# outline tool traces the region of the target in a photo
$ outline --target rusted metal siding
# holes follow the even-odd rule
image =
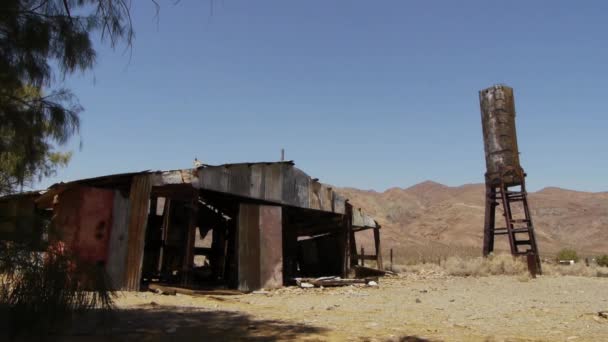
[[[126,265],[129,221],[129,200],[121,195],[120,191],[115,191],[114,197],[112,226],[110,234],[109,249],[108,259],[106,265],[106,270],[111,281],[114,289],[121,289],[124,285],[124,274]]]
[[[260,214],[258,205],[250,204],[241,204],[239,208],[238,225],[238,289],[242,291],[252,291],[259,289],[260,279],[260,247],[259,218]]]
[[[149,175],[138,175],[133,178],[131,186],[129,199],[130,205],[128,236],[128,245],[125,274],[124,287],[127,290],[135,291],[139,290],[140,284],[146,229],[151,188],[151,180]]]
[[[500,184],[501,180],[506,183],[515,184],[520,184],[522,176],[516,133],[515,116],[515,109],[513,93],[513,89],[504,85],[496,85],[479,92],[482,124],[487,171],[486,175],[487,179],[490,183]]]
[[[108,249],[111,226],[114,195],[114,191],[88,187],[78,186],[61,193],[58,198],[53,224],[56,231],[55,238],[62,242],[82,261],[93,263],[106,262],[108,257]]]
[[[361,211],[361,209],[353,209],[352,212],[352,225],[355,227],[376,227],[377,225],[376,221],[372,218]]]
[[[283,283],[283,261],[282,214],[282,208],[278,206],[273,206],[249,204],[241,204],[239,209],[238,232],[238,289],[244,291],[251,291],[263,288],[268,289],[281,287]]]
[[[305,208],[309,207],[310,187],[312,180],[302,171],[290,165],[284,164],[283,167],[283,173],[282,198],[285,203],[292,206]]]
[[[283,286],[283,257],[282,214],[282,208],[278,206],[265,206],[260,206],[260,223],[259,221],[260,231],[260,288],[269,289],[279,288]]]
[[[283,192],[283,175],[284,165],[280,164],[270,164],[265,166],[265,171],[264,173],[265,177],[263,181],[264,183],[264,200],[271,201],[279,203],[283,203],[284,199],[282,198]]]
[[[336,194],[331,187],[314,180],[305,173],[289,163],[251,163],[249,164],[232,164],[217,166],[209,166],[198,169],[198,183],[192,185],[198,188],[220,192],[274,203],[302,208],[313,209],[344,214],[344,198]]]

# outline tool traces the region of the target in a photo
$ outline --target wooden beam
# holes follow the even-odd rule
[[[349,272],[351,265],[351,256],[356,255],[356,245],[353,253],[352,249],[354,234],[352,231],[352,205],[346,201],[345,206],[345,213],[343,216],[343,221],[342,226],[343,230],[342,249],[343,260],[342,261],[342,277],[347,279]]]
[[[196,191],[192,196],[190,201],[189,210],[189,220],[186,235],[184,258],[182,262],[182,277],[181,281],[183,285],[188,285],[191,280],[191,272],[194,266],[194,248],[195,244],[196,230],[198,219],[198,209],[199,205],[198,200],[198,194]]]
[[[383,270],[383,264],[381,248],[380,232],[380,228],[375,228],[374,231],[374,238],[376,254],[377,267],[379,270]]]

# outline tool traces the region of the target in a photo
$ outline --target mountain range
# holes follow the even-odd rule
[[[391,247],[397,255],[406,256],[418,255],[441,256],[456,254],[481,254],[483,235],[485,184],[469,184],[456,187],[451,187],[430,181],[426,181],[408,188],[391,188],[383,192],[350,188],[340,188],[339,192],[350,200],[355,209],[360,208],[375,218],[382,227],[381,238],[384,256]],[[608,192],[584,192],[568,190],[555,187],[549,187],[536,192],[528,192],[528,199],[539,248],[541,255],[553,255],[562,248],[573,248],[582,255],[608,254]],[[367,250],[373,246],[371,234],[359,233],[357,238]],[[496,236],[496,250],[508,250],[507,236]],[[497,227],[505,227],[501,205],[496,213]]]

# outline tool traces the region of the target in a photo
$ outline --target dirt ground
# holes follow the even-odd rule
[[[108,325],[94,328],[96,332],[92,335],[85,323],[67,339],[71,341],[113,340],[118,341],[228,341],[236,340],[371,341],[608,341],[608,319],[598,316],[598,311],[608,310],[608,278],[598,278],[567,276],[545,276],[534,279],[518,276],[462,277],[411,274],[380,279],[378,287],[350,287],[303,289],[290,287],[268,292],[234,296],[217,296],[195,297],[183,295],[168,296],[151,293],[121,293],[117,301],[120,310]]]

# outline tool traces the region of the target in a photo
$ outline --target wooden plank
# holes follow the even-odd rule
[[[259,247],[260,251],[260,283],[259,288],[270,289],[279,288],[283,286],[283,252],[282,221],[282,208],[279,206],[270,206],[264,205],[259,207],[260,213],[259,218],[260,220],[259,225],[260,243]]]
[[[114,198],[112,227],[110,234],[109,249],[108,260],[106,264],[106,270],[114,289],[121,289],[125,284],[123,283],[126,264],[128,241],[128,233],[130,205],[128,198],[123,197],[120,191],[115,191]]]
[[[140,286],[145,237],[147,222],[151,187],[151,183],[149,175],[144,174],[133,177],[130,192],[129,200],[131,207],[129,220],[128,249],[126,262],[125,281],[125,290],[138,291]]]

